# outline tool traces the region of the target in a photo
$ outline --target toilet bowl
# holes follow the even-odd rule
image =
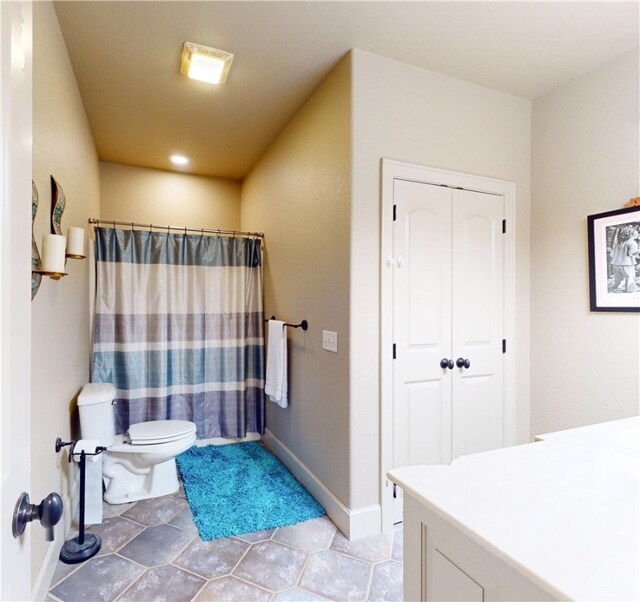
[[[108,450],[102,453],[103,479],[105,487],[104,500],[113,505],[157,497],[173,493],[179,489],[175,457],[192,446],[196,440],[196,424],[181,420],[158,420],[130,425],[128,432],[116,436],[113,409],[116,388],[110,383],[90,383],[84,386],[78,398],[82,439],[98,440]]]

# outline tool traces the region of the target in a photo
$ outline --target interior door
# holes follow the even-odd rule
[[[395,178],[393,187],[395,218],[393,229],[393,337],[395,348],[393,367],[393,467],[413,464],[445,464],[461,455],[504,446],[504,382],[502,350],[504,331],[504,244],[502,234],[504,199],[501,195],[487,194]],[[394,504],[394,522],[401,521],[401,500],[397,492]]]
[[[394,467],[415,464],[449,463],[451,459],[451,380],[448,370],[441,367],[441,359],[450,357],[451,339],[451,190],[445,187],[395,179],[396,220],[394,224],[393,327],[395,345],[393,423],[393,445]],[[394,523],[401,520],[402,500],[397,490],[394,505]]]
[[[31,574],[30,528],[18,539],[13,539],[11,525],[13,511],[19,495],[30,488],[30,347],[31,343],[30,304],[30,274],[31,166],[32,162],[31,133],[32,88],[31,79],[31,2],[0,2],[0,73],[2,93],[0,97],[0,219],[0,378],[2,506],[0,576],[2,600],[31,600]]]
[[[394,465],[447,463],[451,459],[449,431],[451,423],[451,380],[447,371],[439,365],[444,356],[449,357],[451,346],[451,189],[415,182],[395,180],[394,193],[398,200],[394,228],[394,338],[396,349],[396,360],[394,364]]]
[[[502,229],[504,201],[502,196],[454,189],[452,208],[452,253],[453,257],[452,284],[453,293],[452,350],[454,361],[462,364],[453,369],[452,423],[452,458],[505,446],[504,429],[504,375],[502,341],[504,334],[504,249]],[[459,360],[469,361],[469,368]]]

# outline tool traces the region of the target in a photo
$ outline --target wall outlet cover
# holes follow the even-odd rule
[[[322,330],[322,345],[323,349],[329,351],[337,353],[338,339],[337,332]]]

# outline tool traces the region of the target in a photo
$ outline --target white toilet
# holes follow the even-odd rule
[[[78,398],[81,434],[83,439],[97,440],[108,450],[102,454],[103,477],[105,487],[104,500],[112,504],[120,504],[174,493],[179,487],[175,457],[192,446],[196,440],[196,424],[181,420],[159,420],[130,425],[128,433],[115,435],[113,404],[115,397],[115,387],[109,383],[90,383],[84,386]]]

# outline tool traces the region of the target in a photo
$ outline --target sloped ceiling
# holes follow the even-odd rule
[[[167,156],[178,151],[192,158],[188,167],[181,170],[204,175],[242,178],[337,62],[355,47],[511,94],[531,99],[639,45],[639,11],[637,2],[274,2],[268,1],[132,2],[58,1],[55,6],[101,160],[172,170]],[[179,75],[181,48],[186,40],[230,51],[236,56],[226,84],[211,87]]]

